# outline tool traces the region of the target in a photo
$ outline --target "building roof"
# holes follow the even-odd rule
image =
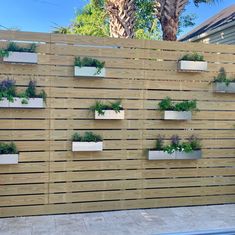
[[[234,4],[230,6],[219,12],[219,13],[208,19],[200,25],[185,35],[180,38],[179,41],[185,41],[200,35],[206,32],[208,32],[225,25],[233,21],[235,21],[235,4]]]

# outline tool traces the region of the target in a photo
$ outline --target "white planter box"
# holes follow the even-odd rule
[[[6,62],[21,63],[25,63],[36,64],[38,60],[38,58],[37,53],[21,52],[9,52],[9,56],[7,57],[3,57],[3,61]]]
[[[193,72],[207,71],[208,63],[205,61],[187,61],[181,60],[179,61],[178,62],[178,70],[184,72],[182,71]]]
[[[72,142],[72,150],[73,152],[80,151],[102,151],[103,149],[103,142]]]
[[[192,112],[190,111],[164,111],[164,120],[191,120],[192,118]]]
[[[14,101],[12,102],[9,101],[5,98],[4,97],[2,101],[0,101],[0,108],[30,108],[34,109],[41,108],[45,108],[45,104],[43,100],[43,98],[31,98],[26,101],[29,103],[25,104],[22,104],[22,98],[14,97]]]
[[[19,154],[0,154],[0,165],[5,164],[18,164],[18,162]]]
[[[216,84],[215,82],[213,86],[214,88],[214,92],[223,93],[235,93],[235,82],[232,82],[227,85],[225,84],[227,83],[220,83],[216,82]]]
[[[202,157],[202,153],[201,150],[194,151],[189,153],[181,152],[177,151],[171,154],[169,154],[166,152],[162,151],[158,151],[150,150],[148,153],[148,160],[185,160],[200,159]]]
[[[124,118],[124,110],[120,110],[120,112],[116,112],[113,110],[104,110],[104,115],[99,115],[99,114],[96,110],[95,113],[95,119],[113,120],[123,120]]]
[[[87,77],[105,77],[105,68],[101,69],[100,73],[98,75],[97,72],[97,68],[95,67],[83,67],[75,66],[74,69],[74,76]]]

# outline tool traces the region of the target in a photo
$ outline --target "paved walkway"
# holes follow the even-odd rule
[[[158,209],[132,210],[109,212],[91,213],[60,215],[44,216],[24,217],[0,219],[0,235],[157,235],[167,233],[196,231],[205,230],[228,229],[235,228],[235,204],[230,205],[206,206],[171,208]]]

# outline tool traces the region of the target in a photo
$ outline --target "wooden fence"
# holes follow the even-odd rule
[[[0,79],[13,78],[20,87],[25,87],[31,77],[36,79],[38,86],[44,89],[48,96],[46,109],[33,110],[17,109],[0,109],[0,141],[14,141],[20,151],[19,165],[0,165],[0,217],[112,210],[144,208],[235,203],[235,96],[231,94],[218,94],[212,92],[212,87],[209,83],[217,73],[221,66],[230,74],[235,74],[235,46],[137,40],[102,38],[54,34],[6,31],[0,31],[0,47],[4,47],[11,40],[21,43],[38,42],[39,65],[29,65],[0,63]],[[173,133],[185,138],[194,133],[202,138],[203,156],[201,160],[175,160],[147,161],[146,149],[154,147],[157,134],[163,134],[168,140]],[[192,121],[186,122],[163,121],[161,112],[156,109],[158,102],[168,95],[177,101],[188,99],[197,99],[200,112],[194,113]],[[90,56],[106,61],[107,76],[103,79],[80,79],[73,76],[74,56]],[[89,130],[104,136],[104,151],[93,153],[71,153],[71,135],[77,131],[82,132]],[[121,99],[127,116],[121,121],[112,121],[94,120],[93,114],[89,112],[89,106],[94,104],[95,100],[111,101]],[[202,52],[209,63],[209,71],[202,73],[177,73],[177,60],[184,54],[193,51]]]

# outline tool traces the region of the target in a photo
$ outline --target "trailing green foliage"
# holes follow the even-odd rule
[[[88,57],[82,57],[84,58],[79,57],[75,57],[75,60],[74,65],[80,67],[96,67],[97,69],[96,74],[100,74],[102,69],[104,68],[105,62],[99,61],[99,60]]]
[[[184,152],[188,153],[194,151],[199,150],[201,149],[201,145],[199,139],[195,136],[193,135],[189,137],[188,141],[180,142],[180,139],[178,135],[173,135],[171,138],[171,142],[169,145],[165,145],[164,147],[164,137],[163,137],[160,135],[159,135],[156,142],[156,150],[160,151],[162,150],[170,154],[174,153],[175,151]]]
[[[117,113],[119,113],[121,109],[122,111],[123,109],[123,108],[121,104],[121,101],[119,100],[115,102],[109,102],[109,104],[105,104],[100,101],[96,101],[96,102],[92,107],[91,105],[90,110],[94,112],[97,111],[99,115],[103,115],[105,114],[105,110],[113,110]]]
[[[44,90],[43,89],[40,93],[36,93],[36,81],[32,80],[30,80],[28,85],[25,91],[20,93],[17,93],[15,84],[15,80],[11,79],[7,79],[0,82],[0,101],[4,99],[2,98],[6,98],[9,102],[14,102],[14,97],[17,97],[21,98],[21,103],[23,104],[27,104],[30,97],[31,98],[43,98],[44,101],[46,101],[46,94]]]
[[[220,68],[219,73],[216,78],[215,76],[214,79],[212,82],[215,83],[224,83],[228,86],[231,82],[235,82],[235,78],[230,78],[228,77],[226,72],[224,68],[222,68],[224,67]]]
[[[161,101],[158,105],[160,110],[163,111],[167,110],[176,111],[198,111],[197,106],[197,101],[195,100],[188,101],[184,101],[177,103],[173,103],[171,98],[169,97],[167,97]]]
[[[204,56],[200,54],[195,52],[196,53],[188,54],[184,55],[180,60],[191,61],[205,61],[204,58]]]
[[[12,143],[0,143],[0,154],[17,154],[18,152],[17,148],[15,144],[11,142]]]
[[[7,47],[6,49],[0,49],[0,57],[7,57],[9,56],[9,52],[27,52],[32,53],[36,52],[36,44],[30,44],[30,46],[28,47],[21,47],[16,44],[17,43],[11,42],[10,42]]]
[[[0,58],[7,57],[9,56],[9,52],[8,51],[4,49],[0,49]]]
[[[78,133],[74,133],[72,137],[72,141],[77,142],[98,142],[103,140],[101,136],[93,133],[91,132],[85,132],[85,134],[83,136]]]

